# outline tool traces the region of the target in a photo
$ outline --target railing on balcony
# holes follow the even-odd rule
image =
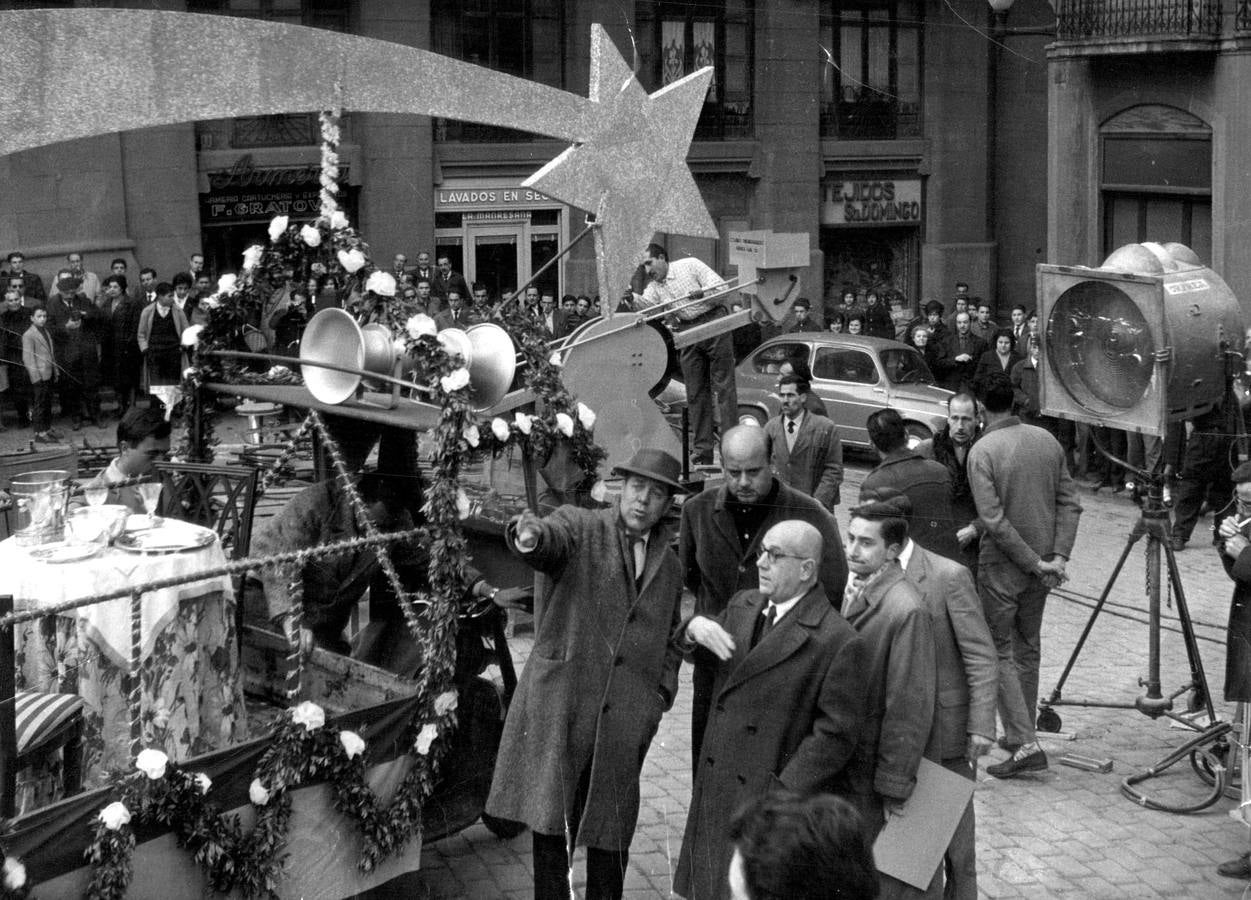
[[[1114,38],[1202,38],[1219,36],[1220,27],[1220,0],[1059,0],[1057,7],[1058,39],[1066,41]],[[1239,0],[1240,10],[1249,0]]]
[[[852,101],[826,102],[821,104],[820,131],[822,137],[846,140],[885,140],[921,137],[920,103],[883,99],[880,95],[871,99],[867,98]]]

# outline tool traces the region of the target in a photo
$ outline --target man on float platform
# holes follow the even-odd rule
[[[624,476],[620,499],[601,511],[564,505],[542,520],[528,510],[510,523],[505,534],[511,550],[536,571],[534,645],[508,712],[486,812],[494,817],[526,823],[533,831],[535,900],[569,900],[572,850],[578,843],[588,846],[586,900],[617,900],[622,896],[626,862],[639,811],[641,766],[662,716],[675,698],[680,653],[671,639],[680,621],[681,569],[661,521],[681,487],[679,461],[663,451],[644,449],[613,472]]]

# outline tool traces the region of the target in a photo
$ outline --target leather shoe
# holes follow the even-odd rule
[[[986,772],[992,776],[998,778],[1010,778],[1026,772],[1046,770],[1048,766],[1048,762],[1045,752],[1039,748],[1023,755],[1020,751],[1001,763],[988,766]]]
[[[1243,879],[1251,879],[1251,853],[1249,853],[1220,864],[1217,868],[1218,874],[1225,877]]]
[[[1176,536],[1172,537],[1170,542],[1171,548],[1175,553],[1183,551],[1186,545],[1186,540]]]

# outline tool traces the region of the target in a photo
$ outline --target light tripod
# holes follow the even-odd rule
[[[1164,478],[1159,464],[1151,471],[1140,470],[1111,455],[1095,438],[1096,449],[1111,462],[1134,472],[1145,488],[1140,516],[1131,530],[1123,550],[1050,697],[1039,702],[1038,730],[1058,732],[1062,722],[1054,707],[1066,705],[1096,708],[1134,709],[1151,718],[1168,717],[1196,733],[1190,740],[1144,771],[1122,779],[1122,792],[1136,803],[1147,808],[1178,813],[1193,813],[1211,806],[1224,794],[1229,780],[1229,734],[1233,725],[1217,720],[1175,555],[1171,545],[1171,523],[1163,499]],[[1062,699],[1062,689],[1134,546],[1146,537],[1146,589],[1149,616],[1148,673],[1138,681],[1145,690],[1131,703]],[[1175,601],[1189,663],[1190,681],[1167,696],[1163,695],[1160,672],[1161,596],[1161,552]],[[1189,755],[1196,771],[1213,785],[1211,793],[1196,804],[1175,807],[1141,794],[1135,785],[1159,775]],[[1174,700],[1193,690],[1189,710],[1206,712],[1206,727],[1174,711]]]

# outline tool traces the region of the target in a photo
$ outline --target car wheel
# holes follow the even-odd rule
[[[907,447],[910,449],[915,449],[917,445],[926,440],[931,439],[933,435],[931,430],[927,427],[919,423],[913,422],[907,422],[905,425]]]
[[[740,405],[738,408],[738,420],[741,424],[747,418],[753,419],[758,425],[763,426],[767,420],[767,416],[765,412],[758,407],[747,405]]]

